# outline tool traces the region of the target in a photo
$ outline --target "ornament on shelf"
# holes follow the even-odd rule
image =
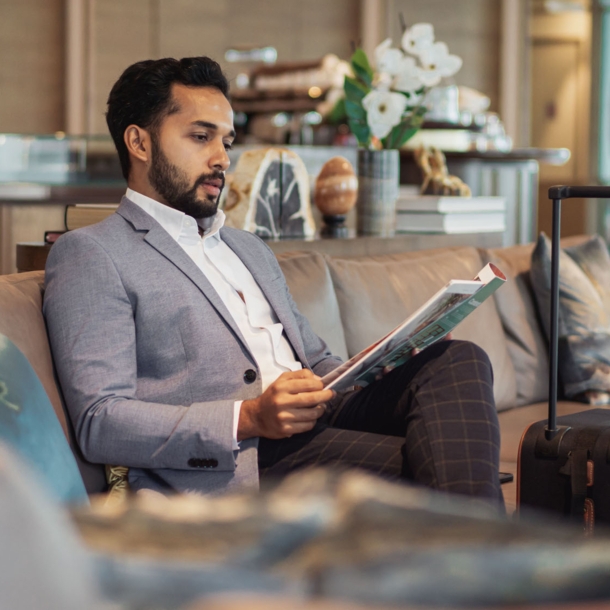
[[[358,180],[355,172],[350,162],[345,157],[337,156],[328,160],[323,166],[316,180],[314,198],[316,207],[321,211],[324,224],[320,235],[328,237],[342,237],[347,236],[348,232],[345,222],[346,215],[356,203],[358,192]]]
[[[420,190],[421,194],[448,195],[467,197],[471,197],[471,189],[461,179],[456,176],[449,175],[447,167],[445,155],[442,151],[434,147],[427,148],[422,146],[414,151],[414,157],[423,174],[423,182]]]
[[[266,148],[246,151],[240,156],[225,199],[223,208],[227,218],[226,225],[252,232],[262,238],[276,239],[282,237],[314,237],[315,225],[311,211],[309,177],[303,162],[297,154],[289,150],[280,148]]]

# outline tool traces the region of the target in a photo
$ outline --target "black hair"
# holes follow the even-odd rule
[[[127,127],[133,124],[153,132],[153,137],[163,118],[179,109],[172,105],[171,87],[175,83],[196,87],[214,87],[227,97],[229,88],[228,81],[217,62],[206,56],[185,58],[179,60],[171,58],[140,61],[128,67],[114,85],[108,97],[106,119],[109,130],[117,149],[122,170],[123,176],[128,179],[131,164],[127,147],[124,141],[124,133]]]

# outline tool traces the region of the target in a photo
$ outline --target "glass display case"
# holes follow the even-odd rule
[[[0,134],[0,183],[29,183],[51,185],[83,184],[93,182],[110,184],[119,182],[124,184],[114,144],[109,136],[68,136],[61,132],[50,135]]]

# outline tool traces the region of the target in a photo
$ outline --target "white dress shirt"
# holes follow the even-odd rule
[[[203,236],[199,236],[199,225],[194,218],[128,188],[125,196],[156,220],[183,249],[207,278],[227,308],[242,334],[259,368],[263,392],[282,372],[299,370],[303,367],[295,358],[293,351],[283,331],[283,327],[254,278],[241,260],[221,238],[219,231],[224,224],[225,216],[222,210],[218,210],[211,223],[206,219],[208,226]],[[237,440],[237,431],[241,401],[236,401],[233,426],[233,446],[236,451],[239,447]]]

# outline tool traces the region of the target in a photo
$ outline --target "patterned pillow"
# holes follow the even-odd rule
[[[559,380],[566,398],[597,404],[610,403],[610,257],[606,246],[602,239],[597,236],[586,242],[560,251],[559,272]],[[545,235],[541,234],[532,255],[531,278],[542,324],[548,339],[550,323],[551,243]]]
[[[47,490],[61,502],[72,503],[88,502],[88,497],[74,457],[54,410],[42,385],[27,359],[15,345],[4,335],[0,334],[0,438],[8,443],[38,474],[41,481],[46,484]]]

